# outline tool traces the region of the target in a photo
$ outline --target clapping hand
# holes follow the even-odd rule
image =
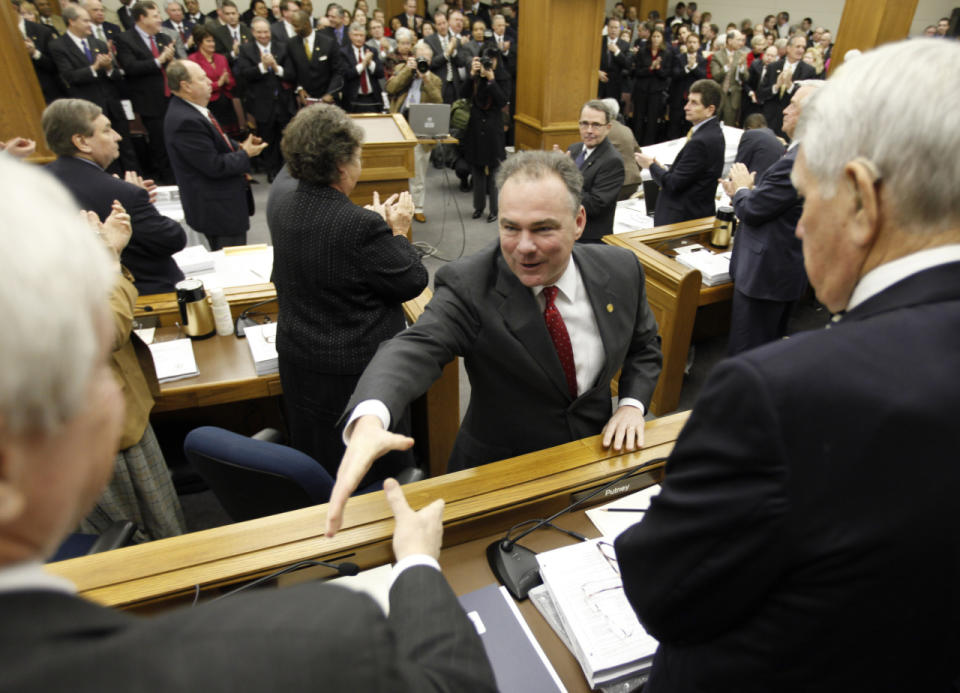
[[[268,145],[268,143],[264,142],[258,137],[256,135],[250,134],[246,140],[241,144],[241,148],[251,158],[260,154]]]
[[[385,219],[395,235],[405,235],[409,232],[415,208],[410,193],[406,191],[391,196],[384,204]]]
[[[157,187],[153,179],[144,179],[134,171],[126,171],[123,179],[127,182],[142,188],[148,192],[149,198],[151,203],[156,202],[157,192]]]

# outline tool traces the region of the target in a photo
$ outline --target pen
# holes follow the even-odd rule
[[[646,511],[646,508],[603,508],[603,510],[610,512],[637,512],[642,513]]]

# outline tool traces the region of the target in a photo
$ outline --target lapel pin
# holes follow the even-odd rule
[[[614,311],[614,307],[613,304],[609,303],[606,305],[606,309],[608,313],[612,313]]]

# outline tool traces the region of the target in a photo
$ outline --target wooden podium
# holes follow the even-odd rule
[[[349,198],[356,204],[362,206],[372,203],[374,191],[379,192],[381,201],[390,195],[409,190],[409,180],[414,174],[414,148],[418,141],[404,118],[398,114],[359,114],[350,116],[365,132],[362,148],[362,171],[360,180]]]

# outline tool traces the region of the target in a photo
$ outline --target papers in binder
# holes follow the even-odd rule
[[[692,244],[676,248],[676,259],[680,264],[701,271],[702,283],[707,286],[712,286],[730,281],[730,260],[732,256],[732,251],[720,253],[714,253],[700,244]]]

